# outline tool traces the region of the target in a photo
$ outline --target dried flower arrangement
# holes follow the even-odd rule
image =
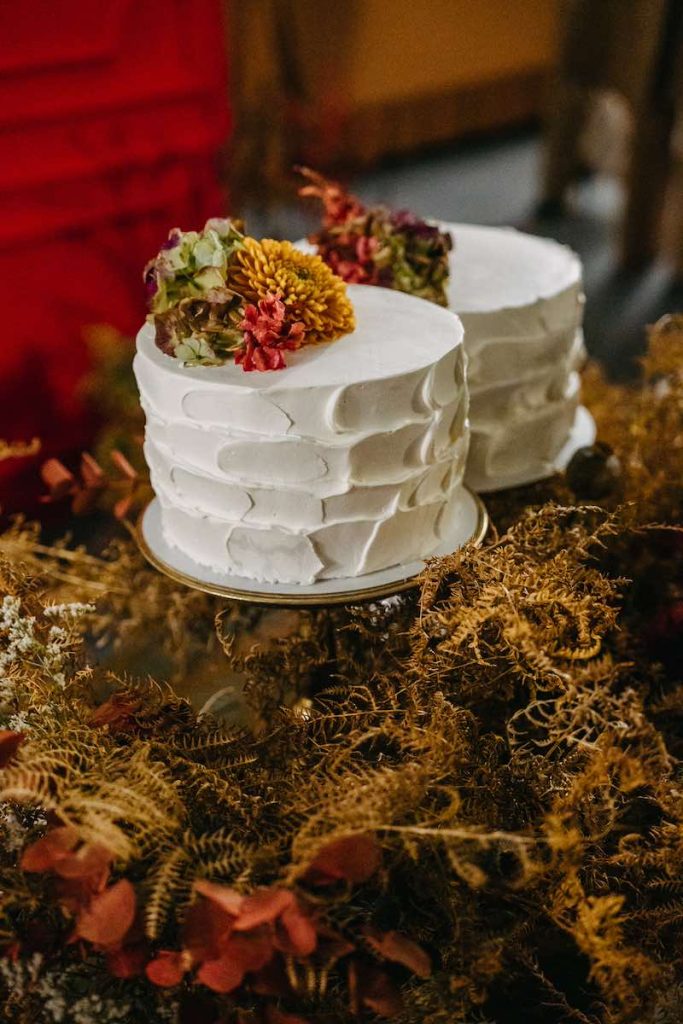
[[[640,393],[593,383],[600,426],[621,462],[621,475],[602,506],[532,502],[542,490],[510,493],[497,521],[510,527],[479,550],[466,550],[428,566],[419,593],[379,605],[303,614],[294,635],[245,647],[240,610],[182,589],[145,566],[127,542],[98,557],[63,545],[42,547],[35,528],[18,523],[0,538],[4,599],[0,612],[0,944],[0,991],[7,1024],[99,1021],[306,1024],[385,1018],[404,1024],[518,1024],[520,1009],[532,1024],[678,1024],[681,1018],[683,807],[680,785],[683,703],[678,635],[683,614],[680,525],[683,508],[683,321],[679,317],[654,332]],[[229,728],[196,713],[172,688],[141,679],[162,647],[169,674],[191,688],[204,660],[244,671],[252,718],[245,728]],[[569,499],[570,477],[545,486],[545,497]],[[308,693],[307,702],[284,705],[287,689]]]
[[[318,257],[299,252],[288,242],[255,239],[244,235],[239,222],[214,217],[208,221],[201,232],[172,230],[166,243],[144,270],[151,320],[155,325],[157,346],[164,352],[188,365],[220,365],[231,359],[246,371],[283,369],[285,365],[285,352],[314,342],[335,340],[354,329],[353,310],[343,284]]]
[[[452,247],[451,235],[439,230],[438,226],[422,219],[406,210],[392,211],[383,206],[367,207],[341,185],[307,168],[297,168],[310,182],[299,190],[300,196],[318,198],[323,206],[322,229],[309,239],[325,262],[343,280],[349,283],[377,285],[406,292],[444,306],[448,306],[449,252]]]

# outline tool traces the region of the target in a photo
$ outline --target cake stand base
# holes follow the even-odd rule
[[[545,479],[565,470],[571,458],[579,448],[593,444],[596,437],[596,426],[593,417],[585,406],[579,406],[568,439],[553,463],[545,473],[519,473],[506,476],[502,475],[495,478],[479,479],[471,474],[466,477],[468,486],[481,493],[490,493],[527,485]]]
[[[140,515],[135,532],[136,540],[143,555],[154,567],[175,581],[207,593],[238,601],[284,607],[322,607],[331,605],[354,604],[390,596],[415,586],[417,578],[426,564],[422,560],[357,577],[326,580],[307,585],[268,583],[220,572],[210,567],[201,565],[165,541],[161,526],[161,505],[155,497]],[[480,545],[488,528],[488,515],[479,497],[463,486],[459,502],[453,502],[457,509],[442,541],[429,557],[449,555],[469,542]]]

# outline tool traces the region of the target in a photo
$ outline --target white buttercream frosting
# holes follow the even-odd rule
[[[307,583],[323,578],[356,576],[428,555],[440,542],[442,522],[456,515],[468,446],[467,397],[462,325],[453,313],[403,294],[377,288],[352,286],[348,290],[356,312],[357,330],[335,342],[310,346],[287,355],[288,365],[283,371],[245,373],[240,366],[188,367],[156,349],[153,326],[147,325],[139,331],[134,368],[147,420],[145,453],[162,510],[162,526],[166,540],[201,564],[258,580]]]
[[[577,372],[585,357],[581,327],[583,309],[582,274],[579,258],[566,246],[511,229],[454,224],[440,225],[452,235],[455,247],[450,255],[449,307],[459,315],[464,327],[471,401],[470,418],[472,437],[465,480],[475,489],[484,490],[539,479],[552,474],[557,456],[567,441],[580,399],[580,384]]]
[[[582,272],[579,257],[566,246],[512,229],[441,222],[439,228],[450,233],[455,244],[450,255],[449,308],[459,315],[465,330],[465,348],[468,358],[471,440],[465,480],[475,490],[485,491],[541,479],[555,472],[555,461],[568,438],[580,400],[579,370],[585,358],[581,327],[583,311]],[[302,239],[295,244],[305,251],[316,251],[310,243]]]

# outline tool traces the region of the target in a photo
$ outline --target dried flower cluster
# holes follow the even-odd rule
[[[449,253],[452,247],[451,236],[406,210],[392,211],[383,206],[367,207],[336,182],[330,181],[307,168],[298,168],[310,183],[298,190],[300,195],[319,199],[323,206],[322,230],[310,238],[322,258],[336,274],[348,283],[377,285],[406,292],[444,306],[448,305]]]
[[[0,681],[0,995],[7,1024],[108,1021],[334,1024],[383,1018],[402,1024],[519,1024],[520,1017],[537,1024],[678,1024],[683,1013],[683,796],[680,785],[683,709],[679,637],[683,605],[680,553],[681,494],[677,477],[683,433],[683,382],[674,356],[683,344],[683,330],[670,324],[653,336],[643,392],[614,395],[602,384],[601,426],[622,462],[621,493],[643,501],[610,508],[572,504],[563,481],[544,486],[566,503],[535,504],[543,489],[511,492],[496,519],[510,527],[479,550],[467,549],[426,569],[419,592],[373,606],[306,613],[245,611],[179,588],[146,567],[126,542],[97,557],[64,545],[42,546],[35,529],[19,523],[1,538]],[[244,725],[224,727],[178,695],[225,683],[225,656],[246,684]],[[174,689],[148,681],[149,671],[175,678]],[[610,414],[626,427],[611,438]]]
[[[157,346],[166,353],[189,365],[219,365],[232,358],[246,370],[273,370],[285,367],[284,352],[313,342],[334,340],[353,330],[355,317],[343,283],[319,258],[296,251],[290,243],[268,239],[261,241],[243,235],[240,222],[215,218],[208,221],[201,232],[182,232],[175,228],[158,254],[145,269],[151,319],[155,326]]]

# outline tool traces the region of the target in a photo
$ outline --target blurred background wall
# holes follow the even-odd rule
[[[410,154],[426,146],[449,143],[473,132],[491,131],[538,116],[555,57],[559,6],[552,0],[429,0],[425,3],[397,0],[245,0],[234,5],[233,29],[238,39],[256,43],[235,48],[235,99],[237,118],[234,175],[250,194],[259,194],[266,180],[272,189],[295,157],[319,165],[357,170],[391,156]]]
[[[681,79],[681,0],[293,0],[107,0],[35,0],[30,4],[0,4],[0,276],[5,331],[0,351],[0,440],[42,438],[43,453],[73,458],[90,441],[98,409],[84,400],[80,384],[91,360],[86,337],[93,324],[111,324],[127,347],[144,314],[141,272],[172,226],[194,227],[218,212],[247,213],[251,231],[296,237],[313,223],[296,199],[295,161],[350,179],[361,194],[453,220],[510,223],[571,242],[585,259],[589,297],[589,349],[617,366],[623,354],[622,337],[631,356],[646,318],[681,301],[669,277],[683,266]],[[0,463],[0,502],[7,509],[22,507],[36,490],[36,464]],[[668,270],[642,269],[665,252]],[[620,266],[638,267],[639,277],[624,277]]]
[[[225,205],[217,155],[229,136],[230,114],[223,9],[218,0],[108,0],[103,4],[80,0],[37,0],[24,4],[0,4],[0,263],[4,342],[0,347],[0,437],[7,439],[41,437],[44,455],[74,452],[89,440],[94,417],[79,393],[79,383],[89,361],[83,329],[105,322],[132,336],[144,313],[140,270],[174,223],[196,224]],[[21,506],[31,470],[17,479],[17,466],[0,465],[4,507]]]

